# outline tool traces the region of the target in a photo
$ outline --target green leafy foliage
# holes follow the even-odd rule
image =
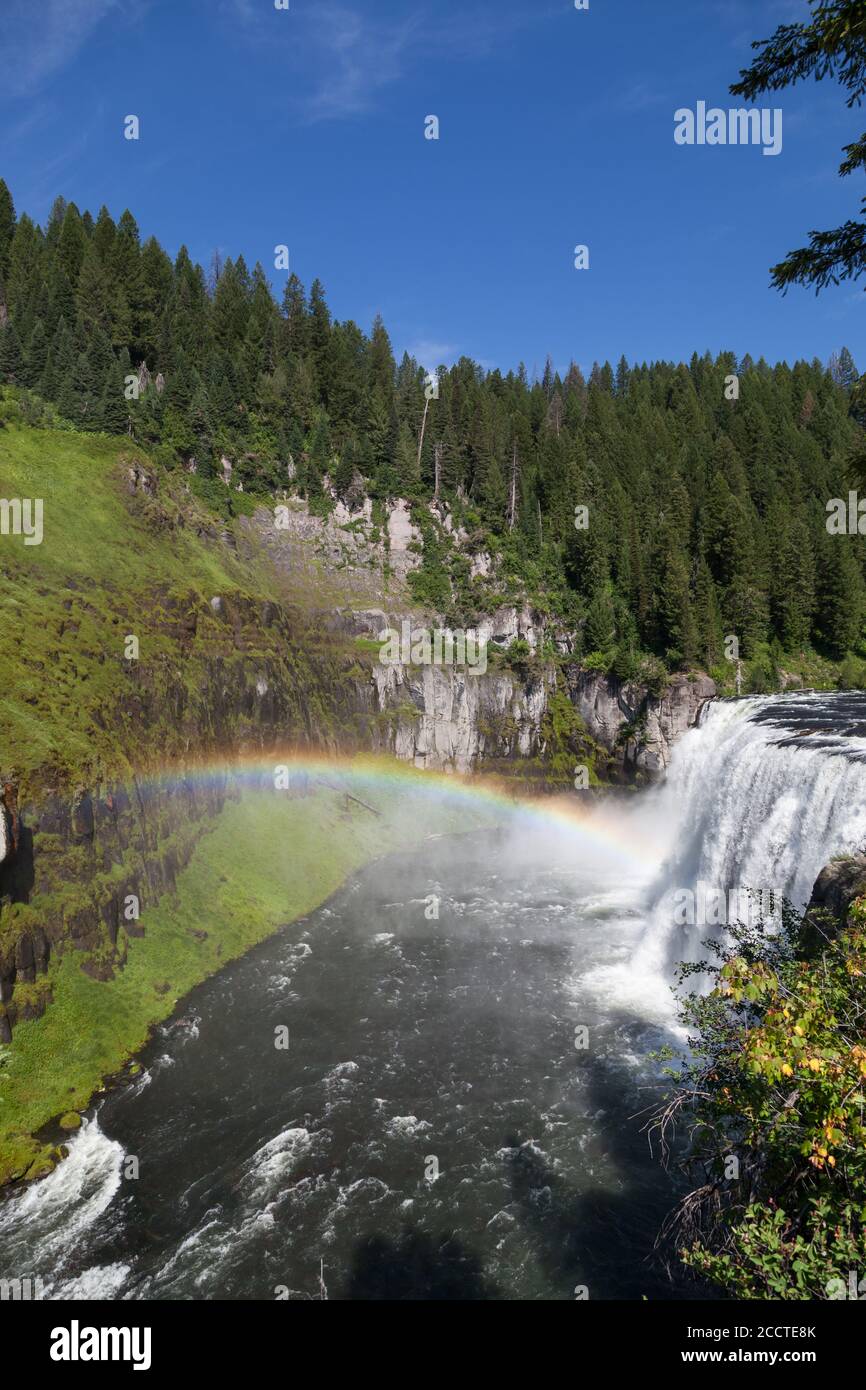
[[[762,925],[734,927],[730,946],[713,945],[709,992],[686,994],[680,1007],[690,1036],[691,1053],[683,1059],[675,1090],[657,1120],[663,1132],[677,1120],[686,1123],[690,1140],[682,1164],[701,1181],[680,1206],[675,1225],[681,1257],[688,1266],[737,1298],[792,1299],[840,1297],[852,1271],[866,1271],[866,1044],[866,898],[855,901],[844,930],[830,922],[808,927],[787,907],[778,932]],[[701,968],[687,965],[680,973],[683,981]]]

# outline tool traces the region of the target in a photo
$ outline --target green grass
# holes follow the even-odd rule
[[[47,768],[75,777],[96,764],[118,773],[132,764],[144,733],[133,718],[125,722],[120,711],[131,686],[131,664],[124,660],[124,638],[131,633],[140,639],[140,661],[134,670],[149,679],[178,660],[177,615],[195,610],[204,644],[220,627],[208,604],[211,597],[239,591],[249,581],[226,547],[196,535],[194,503],[184,498],[186,516],[163,474],[157,499],[130,495],[121,441],[66,432],[7,428],[0,431],[0,496],[44,499],[44,536],[41,546],[25,546],[21,537],[0,535],[0,668],[4,673],[0,698],[0,760],[26,782],[28,773]],[[255,573],[255,593],[268,595],[266,574]]]
[[[230,802],[201,841],[190,864],[178,877],[177,894],[143,916],[144,937],[130,939],[127,966],[108,982],[98,982],[81,971],[81,955],[72,949],[53,962],[48,972],[54,1000],[41,1018],[19,1024],[0,1064],[0,1183],[49,1171],[57,1150],[32,1136],[53,1118],[84,1108],[104,1077],[119,1072],[146,1040],[152,1026],[172,1013],[178,1000],[195,985],[272,933],[280,925],[310,912],[329,897],[354,870],[385,853],[416,844],[429,834],[467,830],[488,822],[490,813],[457,811],[424,794],[423,774],[408,775],[405,790],[363,795],[382,812],[378,817],[331,791],[294,801],[266,793],[248,793],[238,802]]]
[[[282,713],[279,732],[287,740],[312,727],[317,737],[345,741],[336,710],[350,708],[348,669],[356,657],[352,643],[337,641],[285,601],[284,585],[263,549],[241,538],[236,551],[222,539],[223,526],[186,489],[185,475],[165,473],[125,441],[67,431],[0,428],[0,496],[44,499],[44,539],[40,546],[25,546],[22,537],[0,536],[0,767],[16,774],[22,796],[38,800],[46,786],[126,779],[158,762],[214,750],[216,743],[261,742],[263,733],[241,698],[262,669],[289,701],[289,717]],[[157,483],[155,496],[130,491],[128,471],[132,459],[140,462]],[[139,660],[130,662],[124,656],[127,633],[139,638]],[[265,601],[279,609],[277,623],[259,620]],[[218,738],[213,713],[214,699],[221,701]],[[210,600],[220,597],[223,610],[215,612]]]
[[[173,535],[171,545],[165,545],[165,534],[153,530],[146,509],[136,518],[124,501],[128,488],[122,455],[141,461],[150,472],[157,472],[138,449],[125,447],[124,441],[104,436],[10,427],[0,431],[0,494],[44,499],[44,539],[40,546],[24,546],[21,538],[2,537],[3,554],[22,576],[35,572],[41,580],[62,585],[70,578],[130,591],[154,581],[185,586],[192,581],[216,593],[232,579],[217,553],[187,528]]]

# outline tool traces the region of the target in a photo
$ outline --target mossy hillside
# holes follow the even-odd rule
[[[83,1109],[104,1077],[119,1072],[147,1038],[150,1028],[173,1012],[178,999],[198,983],[266,937],[280,925],[308,913],[330,896],[353,870],[381,855],[419,843],[428,835],[469,830],[492,822],[496,813],[486,808],[464,809],[429,797],[422,774],[406,775],[406,789],[362,794],[379,815],[329,790],[293,801],[274,793],[245,793],[241,800],[229,802],[200,841],[189,865],[178,876],[176,893],[142,916],[145,936],[128,940],[125,968],[109,981],[97,981],[82,971],[80,954],[70,950],[50,963],[48,978],[54,999],[40,1019],[19,1024],[9,1047],[0,1050],[0,1184],[47,1171],[56,1155],[52,1145],[33,1136],[52,1119]]]
[[[155,495],[130,491],[128,473],[133,459],[123,441],[72,432],[9,427],[0,431],[0,496],[44,499],[44,536],[41,546],[25,546],[22,537],[0,537],[0,668],[4,673],[0,704],[0,766],[13,769],[29,791],[30,775],[88,782],[93,776],[119,776],[194,748],[247,737],[260,741],[268,713],[275,715],[283,737],[337,736],[350,705],[349,656],[283,606],[277,580],[264,560],[252,554],[239,558],[213,518],[185,489],[182,478],[155,468],[137,451],[133,460],[153,477]],[[261,678],[279,691],[280,708],[266,701],[264,721],[250,693]],[[128,633],[139,638],[140,659],[128,661],[123,652]]]
[[[3,495],[44,499],[44,538],[40,546],[25,546],[21,538],[0,538],[0,567],[4,579],[0,599],[0,661],[6,674],[0,708],[0,745],[20,776],[42,767],[77,777],[100,756],[117,769],[129,766],[131,750],[140,739],[132,728],[107,728],[106,711],[117,704],[127,678],[122,665],[126,633],[138,635],[145,663],[169,658],[172,645],[163,628],[167,602],[182,597],[187,602],[234,587],[217,548],[207,548],[189,531],[172,530],[170,544],[125,502],[117,442],[67,433],[6,428],[0,435],[0,483]]]

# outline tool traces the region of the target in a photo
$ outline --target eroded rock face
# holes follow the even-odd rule
[[[0,776],[0,866],[12,860],[17,849],[20,833],[20,827],[18,811],[18,789],[15,775]]]
[[[801,953],[806,958],[818,954],[827,941],[833,938],[846,924],[849,908],[856,898],[866,893],[866,853],[835,859],[823,869],[815,883],[803,923],[800,942]]]
[[[482,618],[477,625],[478,636],[483,640],[506,649],[515,641],[520,640],[526,641],[533,653],[539,651],[544,635],[544,627],[528,603],[521,606],[506,605],[497,609],[488,617]]]
[[[137,460],[131,460],[127,468],[129,491],[134,494],[143,494],[150,497],[156,496],[157,489],[156,478]]]
[[[52,954],[66,949],[82,953],[81,967],[92,973],[90,955],[96,952],[100,959],[98,978],[108,978],[126,962],[126,936],[144,934],[137,916],[174,889],[178,872],[188,863],[197,841],[212,817],[220,810],[228,793],[224,785],[183,783],[167,786],[139,786],[134,780],[131,786],[78,787],[73,797],[46,789],[39,802],[21,808],[20,844],[0,866],[0,1041],[8,1041],[17,1022],[39,1016],[52,997],[44,977]],[[17,987],[42,983],[42,989],[21,995]],[[103,877],[110,870],[115,876],[114,886],[106,890]],[[65,902],[63,894],[70,886],[77,890]],[[51,911],[40,908],[50,895]],[[41,914],[36,922],[30,904]]]
[[[422,768],[463,772],[482,770],[485,760],[543,755],[542,723],[556,685],[556,668],[546,664],[524,677],[512,671],[490,671],[478,676],[461,667],[387,665],[376,663],[372,672],[379,712],[393,712],[393,721],[385,736],[386,746],[397,756]],[[703,705],[715,695],[715,685],[708,676],[674,678],[660,698],[638,685],[624,685],[601,673],[572,671],[568,690],[590,736],[610,752],[626,780],[659,780],[666,771],[675,742],[696,723]],[[479,631],[503,630],[503,620],[514,634],[529,641],[528,629],[520,625],[514,609],[479,625]]]
[[[225,776],[152,778],[145,767],[139,779],[66,783],[52,768],[30,776],[20,789],[8,763],[0,772],[0,1039],[7,1038],[22,1018],[36,1016],[50,999],[45,973],[50,955],[73,951],[82,968],[92,957],[106,973],[123,967],[128,940],[147,931],[147,913],[173,886],[199,841],[234,790]],[[320,652],[301,617],[278,604],[233,591],[208,603],[195,596],[158,595],[158,629],[175,644],[176,661],[158,664],[130,663],[99,714],[104,726],[162,731],[165,755],[194,767],[199,755],[283,747],[288,735],[316,746],[353,735],[358,692],[345,672],[352,654]],[[321,707],[312,713],[308,707],[311,690],[321,697]]]
[[[341,577],[383,593],[387,586],[385,576],[400,584],[421,564],[421,532],[412,524],[409,502],[397,498],[386,515],[384,529],[374,525],[372,501],[368,498],[354,495],[351,490],[347,499],[334,497],[334,507],[327,517],[314,514],[303,499],[285,496],[272,514],[260,509],[247,527],[259,533],[278,571],[300,578],[307,574],[312,585],[317,585],[316,566],[330,577]]]
[[[669,764],[672,748],[677,739],[697,722],[702,707],[717,694],[715,684],[707,675],[678,675],[673,677],[662,695],[655,695],[637,683],[623,683],[601,672],[585,671],[576,666],[569,671],[568,680],[570,696],[593,737],[621,759],[624,768],[652,780],[662,777]]]
[[[491,667],[483,675],[455,664],[425,665],[373,662],[374,712],[392,718],[383,724],[382,742],[388,750],[422,768],[460,771],[481,770],[486,761],[544,755],[542,725],[557,684],[557,667],[537,659],[550,646],[571,651],[573,639],[528,605],[504,605],[478,620],[473,630],[483,643],[507,650],[517,641],[525,642],[535,660],[523,669]],[[702,707],[717,694],[714,682],[703,674],[673,676],[661,694],[654,695],[644,685],[620,682],[604,673],[587,671],[576,665],[564,669],[565,689],[582,720],[587,734],[611,755],[611,771],[627,781],[653,781],[665,776],[674,743],[698,721]],[[387,615],[380,607],[335,609],[328,626],[347,635],[379,639],[386,630],[399,630],[404,613]],[[411,626],[422,630],[426,625],[415,616]]]
[[[398,499],[388,515],[389,562],[393,572],[403,579],[410,572],[421,564],[421,555],[411,547],[421,545],[421,534],[411,521],[409,505],[404,499]]]
[[[373,674],[379,710],[393,712],[393,721],[384,739],[395,756],[427,770],[451,770],[463,773],[478,769],[486,758],[530,757],[540,752],[542,719],[556,682],[553,668],[523,681],[514,672],[473,675],[465,668],[446,666],[375,665]]]

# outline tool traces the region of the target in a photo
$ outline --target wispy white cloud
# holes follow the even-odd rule
[[[444,23],[441,12],[428,1],[400,18],[372,16],[338,0],[326,0],[308,8],[279,12],[254,0],[220,0],[220,10],[225,19],[238,25],[246,42],[258,48],[271,50],[292,63],[300,78],[294,95],[303,116],[311,122],[355,115],[370,109],[380,91],[404,78],[423,61],[443,54],[453,60],[483,58],[526,29],[561,14],[561,6],[510,9],[498,6],[495,13],[472,5]]]
[[[455,360],[458,352],[458,346],[450,343],[427,339],[419,339],[407,345],[405,350],[429,372],[441,365],[449,365]]]
[[[615,98],[614,105],[622,112],[628,114],[638,114],[660,104],[668,99],[666,93],[645,81],[641,80],[622,90],[620,94]]]
[[[108,15],[122,9],[121,0],[40,0],[3,0],[0,10],[0,49],[3,65],[3,84],[0,96],[19,97],[32,94],[45,80],[74,59],[89,36]]]
[[[336,5],[317,6],[316,21],[309,35],[313,65],[318,64],[321,75],[306,105],[306,114],[311,121],[355,114],[368,109],[376,93],[400,78],[413,48],[421,39],[424,24],[419,16],[410,17],[397,26],[372,22],[355,11]]]

